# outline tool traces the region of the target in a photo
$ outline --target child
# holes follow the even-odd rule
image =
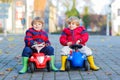
[[[62,63],[60,70],[60,71],[64,71],[65,69],[65,63],[67,56],[67,54],[69,54],[71,49],[69,47],[70,45],[75,44],[82,44],[83,46],[80,50],[81,52],[86,54],[87,55],[87,59],[90,65],[90,68],[93,70],[99,70],[99,66],[98,68],[94,63],[94,59],[93,58],[91,49],[89,48],[85,45],[88,40],[89,36],[87,32],[83,26],[79,26],[79,19],[77,17],[71,16],[72,17],[68,18],[67,24],[68,22],[68,28],[65,28],[62,33],[60,37],[60,41],[61,45],[62,45],[64,46],[61,51],[62,51],[61,56],[61,65]]]
[[[42,19],[39,17],[35,17],[32,22],[32,24],[31,22],[32,28],[30,28],[26,31],[26,35],[24,40],[25,42],[25,48],[23,50],[22,56],[22,60],[23,68],[18,72],[21,74],[25,73],[27,70],[27,66],[29,57],[30,57],[35,50],[35,49],[32,48],[33,45],[37,43],[38,44],[44,42],[45,42],[45,47],[41,49],[40,53],[41,52],[42,52],[46,54],[46,55],[50,55],[51,59],[51,66],[52,70],[57,71],[58,70],[54,65],[54,48],[52,47],[48,38],[48,34],[43,30],[44,23]]]

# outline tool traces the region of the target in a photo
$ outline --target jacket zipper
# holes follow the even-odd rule
[[[72,30],[72,37],[73,43],[75,43],[74,34],[74,30]]]

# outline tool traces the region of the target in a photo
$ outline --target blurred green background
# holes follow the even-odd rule
[[[9,34],[13,33],[14,34],[24,34],[26,30],[27,29],[31,27],[31,23],[32,19],[36,16],[40,16],[40,17],[44,18],[45,24],[45,30],[50,33],[61,33],[62,29],[65,27],[67,27],[67,25],[65,22],[68,17],[73,16],[77,16],[80,20],[80,24],[81,26],[85,26],[87,30],[90,34],[107,35],[114,35],[112,36],[120,35],[120,25],[118,21],[119,21],[120,8],[119,4],[115,4],[119,2],[120,2],[119,0],[108,0],[104,2],[100,0],[0,0],[0,33]]]

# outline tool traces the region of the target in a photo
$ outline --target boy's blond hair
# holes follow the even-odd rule
[[[39,22],[43,24],[42,25],[44,24],[44,20],[43,19],[39,17],[35,17],[32,21],[31,23],[32,27],[35,22]]]
[[[72,16],[67,19],[67,23],[70,24],[72,22],[76,23],[77,27],[78,26],[80,25],[80,21],[78,17]]]

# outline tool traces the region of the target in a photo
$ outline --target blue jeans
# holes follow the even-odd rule
[[[31,56],[33,52],[37,52],[37,50],[30,48],[32,47],[27,47],[27,46],[23,49],[22,56],[23,57],[30,57]],[[43,50],[42,48],[40,52],[44,53],[46,55],[54,55],[54,48],[51,46],[46,46],[48,47],[44,47]]]

